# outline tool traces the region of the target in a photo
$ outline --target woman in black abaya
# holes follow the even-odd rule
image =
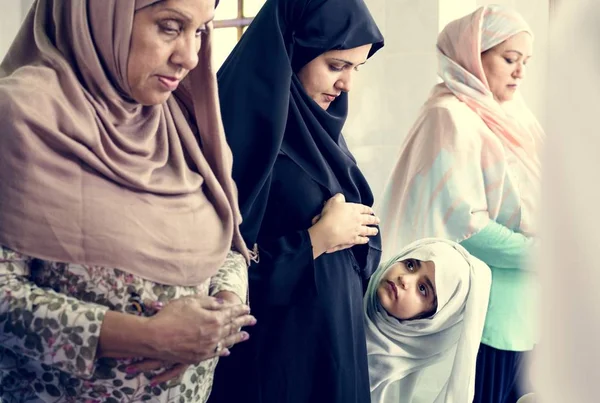
[[[376,219],[371,209],[374,196],[341,135],[348,109],[348,93],[357,68],[383,46],[383,39],[363,0],[268,0],[218,73],[219,90],[225,131],[234,156],[233,176],[237,184],[243,219],[241,230],[248,245],[255,246],[256,260],[250,268],[250,306],[258,321],[246,346],[238,346],[218,365],[210,403],[250,402],[255,403],[368,403],[370,398],[362,299],[368,279],[379,263],[381,251]]]

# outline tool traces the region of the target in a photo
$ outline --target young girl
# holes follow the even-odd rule
[[[468,402],[473,400],[476,358],[488,303],[491,278],[489,266],[471,255],[457,243],[448,240],[429,238],[414,242],[393,258],[379,267],[370,280],[365,299],[367,345],[372,403],[403,402]]]

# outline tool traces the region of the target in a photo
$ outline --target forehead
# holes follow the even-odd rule
[[[372,45],[368,44],[362,46],[350,49],[332,50],[326,52],[321,56],[328,58],[334,58],[351,62],[351,63],[356,64],[364,63],[367,58]]]
[[[533,38],[529,33],[525,32],[521,32],[514,35],[503,42],[496,47],[499,52],[506,52],[512,50],[517,51],[521,53],[526,57],[531,55],[533,51]]]
[[[154,4],[153,11],[157,12],[161,12],[169,10],[179,12],[191,18],[202,20],[204,22],[213,18],[215,6],[215,0],[163,0]]]

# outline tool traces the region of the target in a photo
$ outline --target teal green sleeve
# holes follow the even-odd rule
[[[524,268],[528,266],[526,263],[531,252],[532,247],[534,243],[534,239],[513,231],[504,226],[491,220],[486,227],[476,234],[460,243],[467,251],[487,264],[496,268],[504,268],[509,269]]]

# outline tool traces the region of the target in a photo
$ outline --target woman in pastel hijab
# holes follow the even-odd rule
[[[0,68],[0,354],[0,399],[4,402],[195,402],[207,400],[218,357],[230,354],[228,347],[248,337],[238,328],[254,323],[246,305],[248,253],[238,229],[240,218],[231,172],[232,160],[221,125],[210,49],[215,0],[36,0]]]
[[[489,267],[456,243],[448,240],[430,238],[417,241],[409,245],[386,263],[381,265],[371,278],[365,298],[367,345],[372,403],[454,402],[472,402],[474,392],[476,357],[483,328],[489,295],[491,276]]]
[[[532,52],[533,36],[527,23],[515,11],[499,6],[485,6],[464,17],[449,23],[439,35],[437,46],[440,78],[444,81],[435,87],[406,139],[377,211],[381,218],[384,252],[397,250],[407,243],[423,237],[438,237],[458,242],[472,254],[490,266],[493,278],[488,312],[478,359],[476,402],[513,402],[522,394],[516,381],[521,370],[523,353],[532,350],[538,339],[536,325],[537,278],[526,263],[535,242],[536,228],[534,217],[538,206],[540,182],[540,150],[544,137],[542,129],[524,103],[519,92]]]

